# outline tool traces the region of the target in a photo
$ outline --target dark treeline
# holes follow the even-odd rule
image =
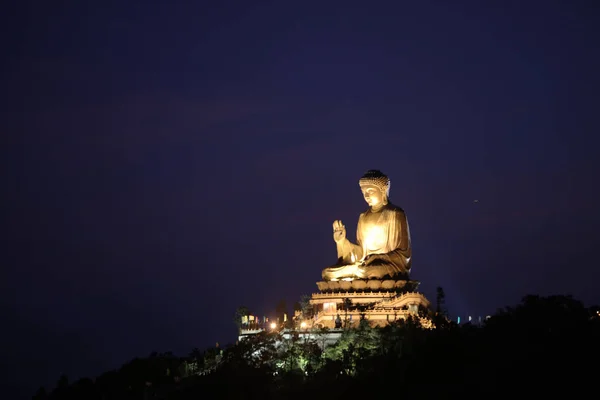
[[[188,357],[177,357],[169,353],[155,354],[143,359],[135,359],[115,371],[108,372],[94,379],[83,379],[70,384],[67,377],[60,377],[56,387],[48,393],[43,388],[35,395],[35,399],[107,399],[276,399],[364,399],[378,395],[421,399],[513,397],[532,395],[537,398],[563,396],[573,397],[597,392],[600,352],[600,318],[597,307],[586,308],[582,303],[567,296],[526,296],[519,305],[500,310],[481,325],[456,325],[439,314],[435,317],[436,329],[424,329],[414,320],[400,321],[384,328],[371,328],[365,321],[359,328],[345,330],[338,343],[322,351],[319,341],[324,339],[327,330],[316,331],[315,339],[307,340],[293,332],[291,338],[283,340],[279,332],[263,333],[222,349],[217,347],[202,351],[195,349]]]

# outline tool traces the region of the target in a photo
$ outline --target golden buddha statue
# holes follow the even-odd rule
[[[386,175],[377,170],[369,170],[359,181],[363,196],[370,208],[361,214],[358,221],[356,237],[357,244],[350,242],[346,237],[346,228],[340,220],[333,221],[333,237],[337,247],[338,261],[336,265],[323,269],[322,278],[327,281],[362,279],[381,279],[385,278],[408,279],[411,265],[411,242],[409,228],[406,216],[402,209],[389,203],[390,180]]]

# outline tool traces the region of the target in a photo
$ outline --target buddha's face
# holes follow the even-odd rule
[[[377,187],[373,186],[364,186],[362,189],[363,196],[368,205],[372,207],[377,207],[383,204],[384,200],[383,194]]]

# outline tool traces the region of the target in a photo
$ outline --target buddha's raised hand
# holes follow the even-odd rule
[[[338,243],[344,241],[346,238],[346,232],[345,227],[342,222],[343,221],[337,220],[333,222],[333,237],[335,242]]]

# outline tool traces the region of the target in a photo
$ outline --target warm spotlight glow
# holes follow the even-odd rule
[[[351,256],[351,262],[354,263],[356,262],[356,257],[352,251]]]
[[[277,325],[276,326],[276,322],[275,324],[274,322],[270,324],[271,329],[275,329]]]
[[[385,245],[387,240],[387,236],[384,231],[382,227],[378,226],[372,226],[366,230],[365,238],[365,242],[367,249],[376,249],[383,248]]]
[[[305,329],[307,326],[306,322],[302,321],[300,325],[302,329]]]

